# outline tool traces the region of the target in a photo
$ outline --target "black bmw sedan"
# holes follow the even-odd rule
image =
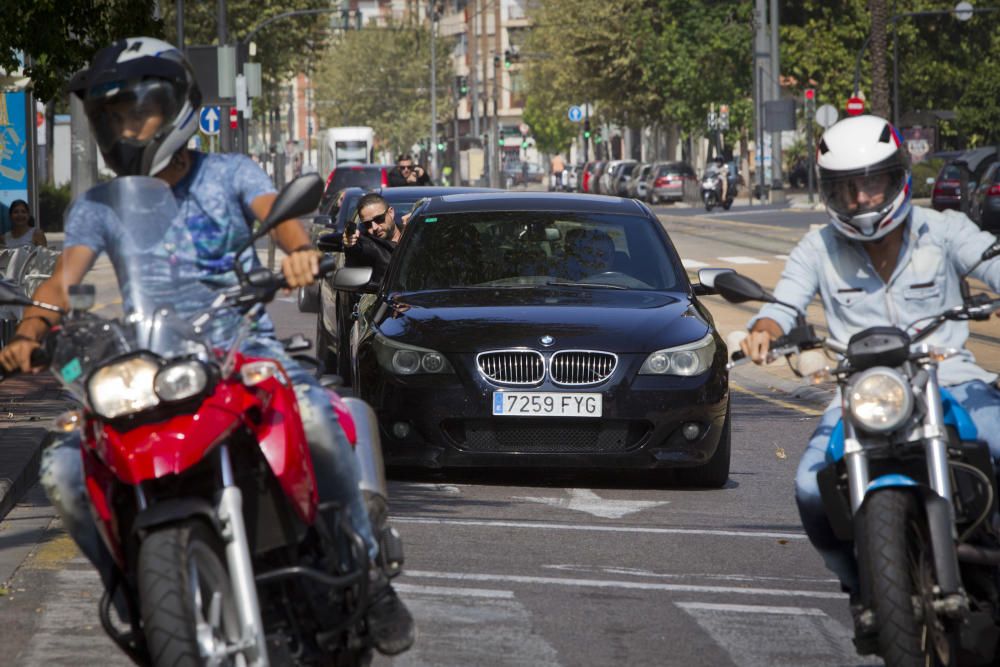
[[[657,218],[641,203],[628,199],[569,194],[510,193],[454,195],[434,198],[414,210],[379,293],[363,295],[351,338],[355,394],[372,404],[379,416],[387,464],[439,467],[508,466],[682,469],[677,480],[700,486],[722,487],[728,478],[730,455],[729,397],[725,346],[696,294],[704,289],[690,284],[673,245]],[[368,269],[340,270],[333,280],[340,289],[360,288]]]

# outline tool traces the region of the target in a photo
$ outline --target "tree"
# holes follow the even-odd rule
[[[523,114],[524,122],[530,126],[539,151],[548,154],[562,153],[568,149],[579,130],[579,124],[569,121],[567,115],[568,107],[577,102],[568,102],[560,97],[552,87],[544,85],[546,80],[550,80],[556,74],[553,69],[551,60],[539,60],[536,65],[527,69],[527,93]]]
[[[884,118],[890,118],[889,85],[887,71],[887,58],[886,35],[889,13],[886,0],[869,0],[869,7],[871,15],[870,42],[870,49],[872,68],[872,94],[870,102],[871,112]]]
[[[153,19],[154,0],[49,0],[11,1],[4,2],[3,19],[0,23],[0,68],[13,72],[20,67],[17,52],[26,53],[32,61],[26,69],[35,95],[42,101],[49,101],[59,93],[72,74],[86,66],[97,50],[121,38],[139,35],[158,37],[162,32],[162,23]]]
[[[428,137],[431,119],[429,86],[430,32],[427,26],[394,23],[385,28],[371,26],[355,31],[348,31],[332,41],[318,63],[315,81],[317,110],[322,126],[368,125],[373,127],[379,140],[396,153],[407,152],[412,144]],[[438,123],[450,118],[452,111],[444,101],[449,99],[453,74],[450,64],[450,40],[438,37],[436,46],[437,64]]]

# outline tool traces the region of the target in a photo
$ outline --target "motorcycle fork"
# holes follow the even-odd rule
[[[249,665],[256,667],[268,667],[269,663],[264,630],[242,509],[242,495],[239,487],[235,484],[231,462],[227,446],[221,445],[219,458],[222,486],[217,507],[217,513],[225,546],[225,555],[242,631],[240,647],[245,653]]]

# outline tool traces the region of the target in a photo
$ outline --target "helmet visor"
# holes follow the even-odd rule
[[[841,217],[849,218],[878,211],[891,204],[907,184],[908,171],[903,158],[897,154],[879,163],[862,169],[846,171],[819,168],[821,194],[828,207]]]
[[[174,84],[161,79],[148,79],[133,83],[122,82],[103,85],[101,90],[89,90],[85,107],[99,146],[104,153],[121,141],[142,145],[155,138],[162,129],[172,125],[181,108],[184,97]]]

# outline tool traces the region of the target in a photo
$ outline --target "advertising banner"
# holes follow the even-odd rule
[[[9,231],[10,226],[8,210],[10,203],[17,199],[28,200],[28,167],[29,153],[28,149],[29,133],[25,118],[26,104],[24,92],[0,94],[0,234]]]

